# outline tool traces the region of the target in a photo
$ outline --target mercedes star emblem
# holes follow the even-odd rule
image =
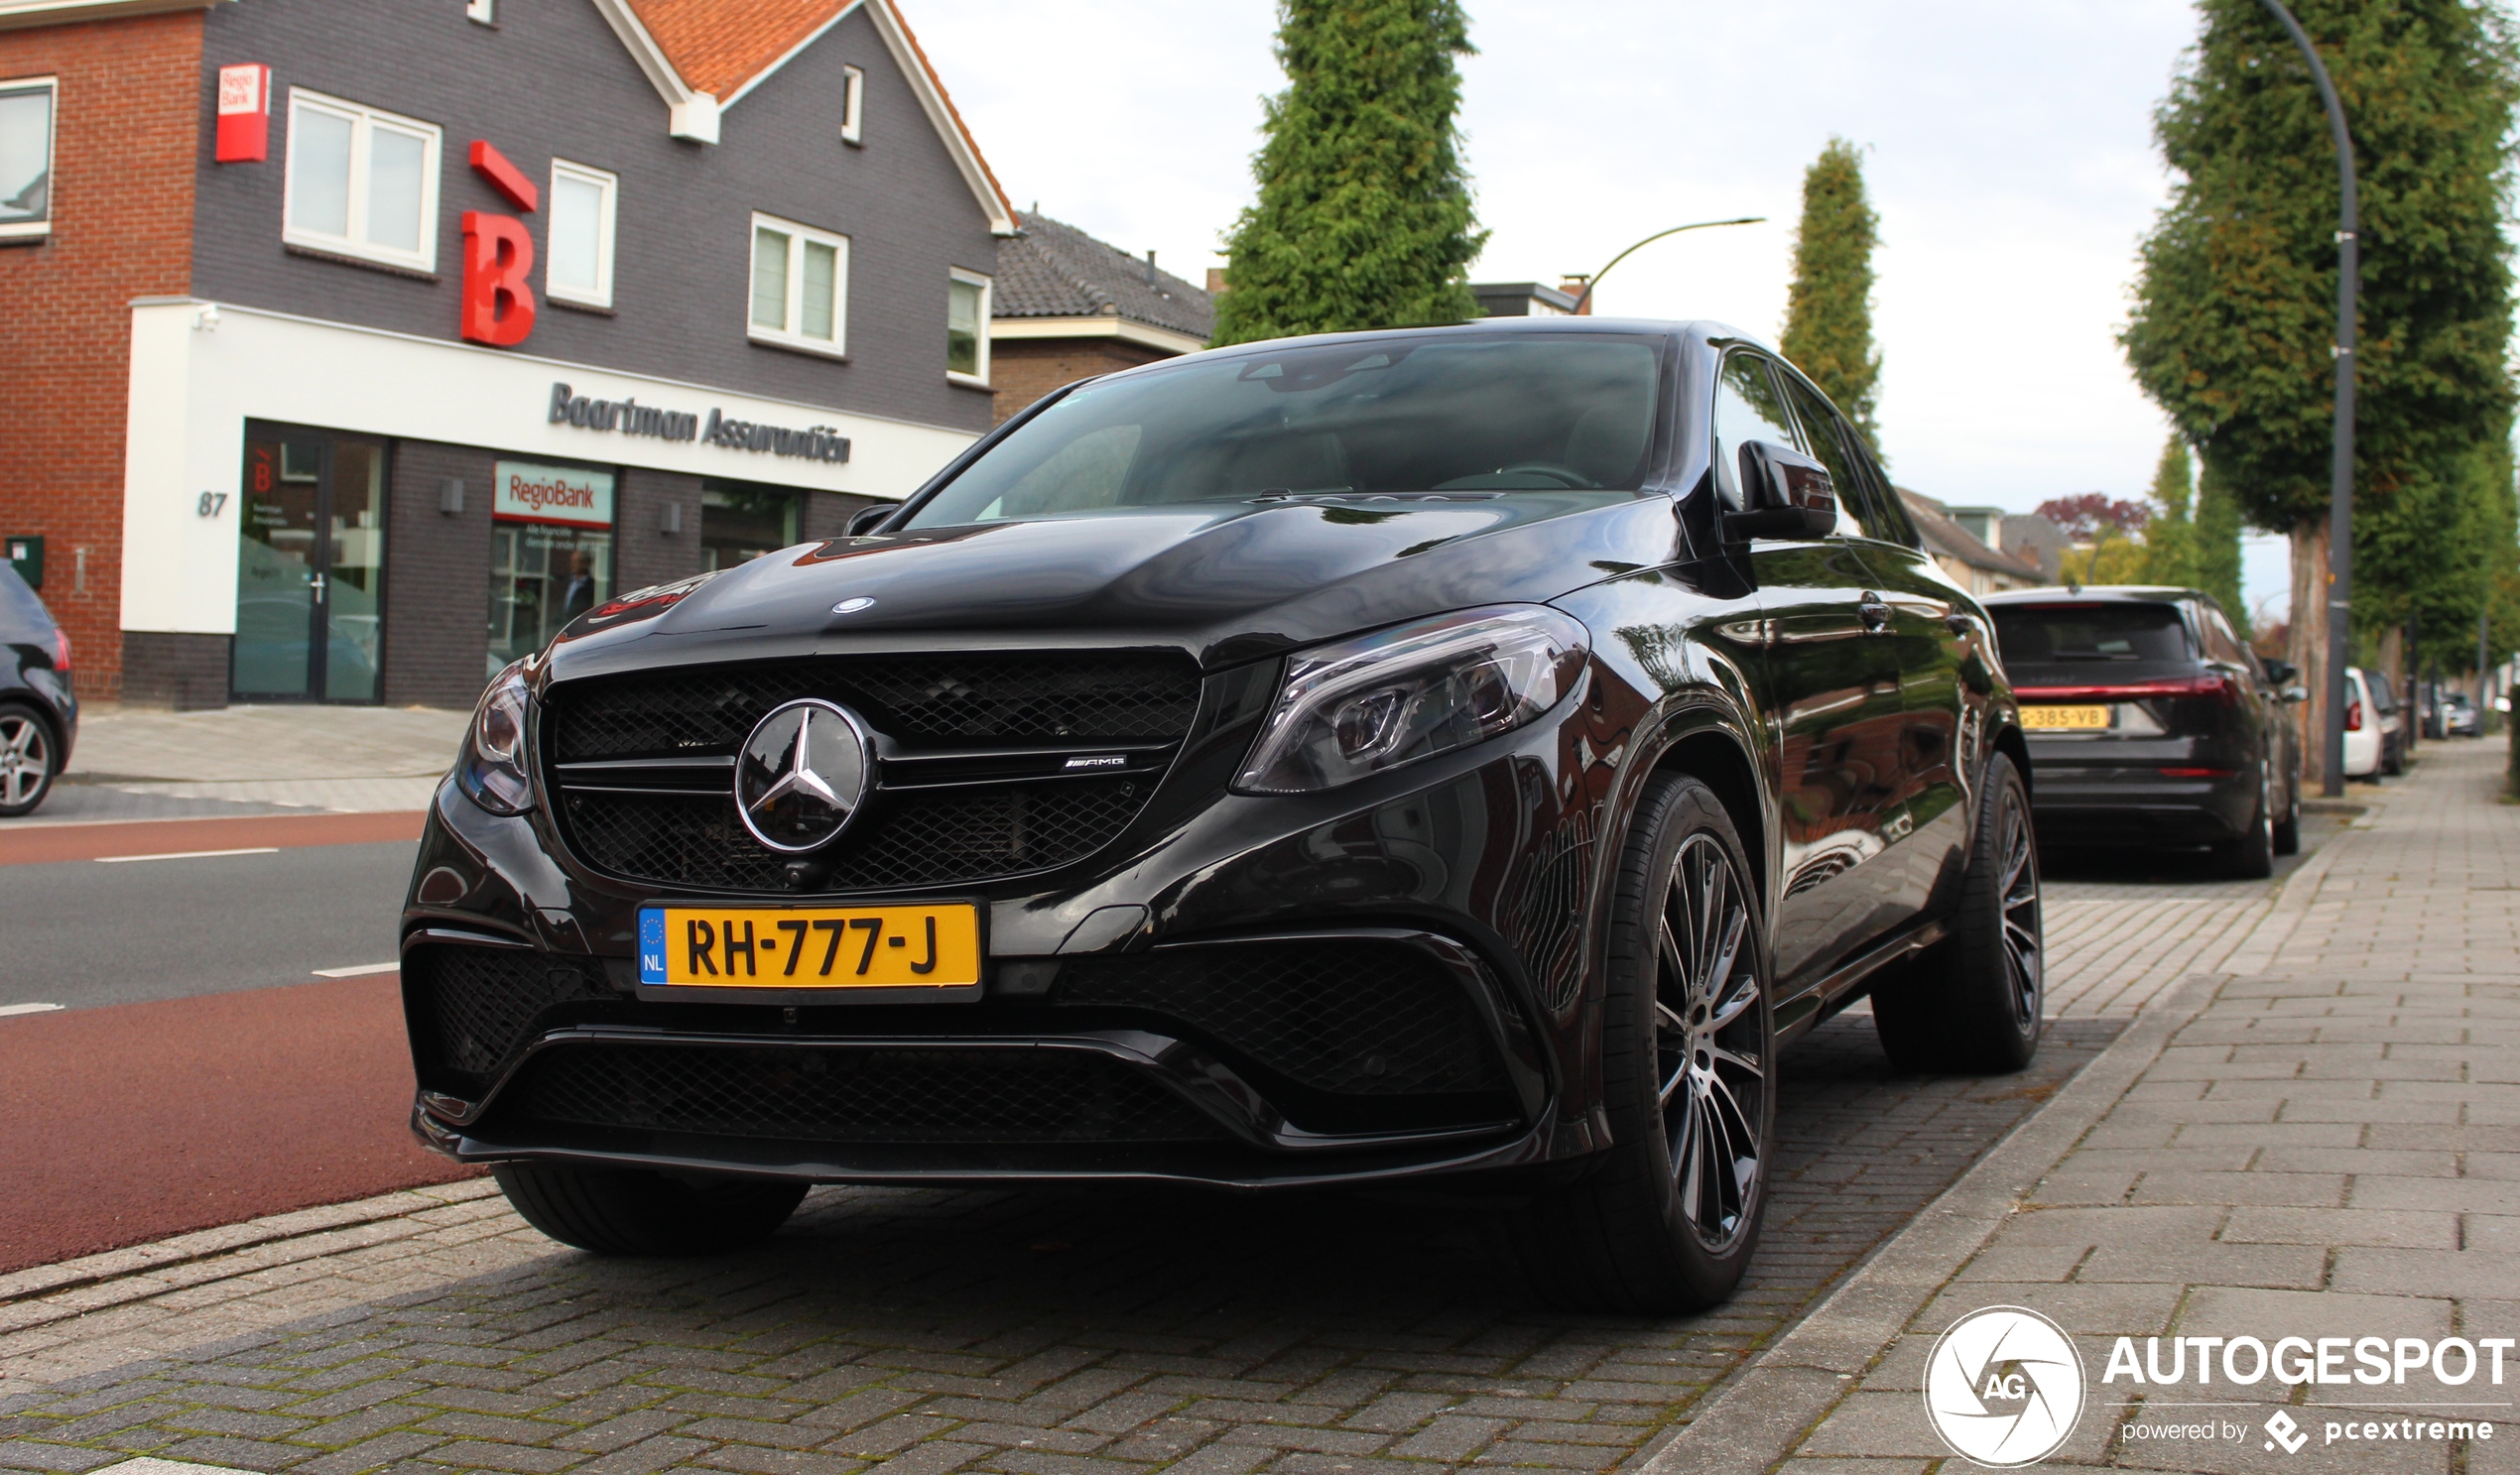
[[[733,790],[742,823],[763,844],[781,853],[800,854],[825,846],[841,832],[862,804],[869,785],[871,744],[862,725],[850,712],[828,701],[808,698],[790,702],[771,711],[753,729],[738,757]]]

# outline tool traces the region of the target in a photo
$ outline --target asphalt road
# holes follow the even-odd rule
[[[0,951],[0,1007],[47,1002],[74,1010],[307,982],[319,970],[389,963],[395,959],[395,925],[417,847],[413,838],[336,843],[334,837],[418,831],[418,816],[347,815],[61,827],[0,836],[0,919],[9,942]],[[113,860],[106,857],[172,854],[187,858]],[[271,853],[187,854],[267,847]],[[310,827],[305,819],[354,821]]]

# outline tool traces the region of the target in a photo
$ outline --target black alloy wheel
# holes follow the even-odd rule
[[[17,817],[31,812],[42,802],[57,777],[58,757],[49,726],[36,712],[19,704],[0,705],[0,817]]]
[[[1909,960],[1878,975],[1872,991],[1876,1032],[1886,1052],[1901,1069],[1919,1072],[2009,1073],[2024,1068],[2035,1054],[2044,1024],[2044,934],[2041,881],[2028,793],[2012,760],[1999,752],[1988,765],[1970,861],[1948,936]]]
[[[1613,1143],[1580,1181],[1540,1195],[1514,1222],[1514,1245],[1533,1283],[1553,1301],[1573,1307],[1654,1315],[1702,1309],[1729,1296],[1755,1248],[1771,1162],[1775,1099],[1773,998],[1759,901],[1735,826],[1712,791],[1693,777],[1665,774],[1650,781],[1638,805],[1612,899],[1602,1046],[1604,1098]]]

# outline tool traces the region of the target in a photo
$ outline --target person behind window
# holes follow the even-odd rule
[[[565,586],[560,623],[564,625],[589,610],[594,602],[596,593],[591,553],[582,549],[572,553],[569,578]]]

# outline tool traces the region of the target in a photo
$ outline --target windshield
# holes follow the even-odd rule
[[[2125,666],[2185,665],[2194,660],[2185,623],[2175,605],[2127,602],[2049,605],[1996,605],[1991,611],[2004,664],[2017,675],[2026,670],[2065,668],[2089,673]]]
[[[1086,386],[1052,407],[990,449],[913,516],[910,528],[1097,514],[1188,503],[1399,492],[1633,491],[1643,484],[1657,399],[1658,343],[1647,336],[1510,334],[1342,344],[1190,359],[1177,367]]]

